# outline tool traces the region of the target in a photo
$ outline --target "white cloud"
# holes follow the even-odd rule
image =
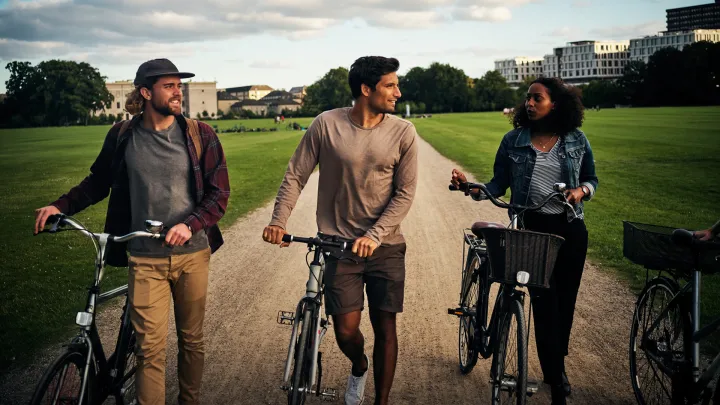
[[[509,21],[512,17],[511,11],[506,7],[487,7],[474,5],[466,8],[460,8],[455,10],[454,17],[459,20],[471,20],[493,22]]]
[[[653,35],[665,29],[665,22],[661,21],[651,21],[643,23],[630,25],[623,25],[611,26],[603,28],[594,29],[589,31],[590,35],[598,37],[597,40],[608,39],[630,39],[642,37],[648,35]]]
[[[250,63],[249,67],[256,69],[290,69],[294,67],[294,65],[288,61],[280,60],[261,60]]]

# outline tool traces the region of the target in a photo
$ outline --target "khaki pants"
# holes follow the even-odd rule
[[[179,405],[198,404],[204,364],[203,324],[207,291],[210,248],[199,252],[162,258],[154,258],[129,256],[129,298],[131,307],[130,318],[137,336],[136,354],[138,362],[136,386],[139,405],[158,405],[165,404],[165,384],[166,350],[169,317],[170,297],[173,296],[179,350],[178,355]]]

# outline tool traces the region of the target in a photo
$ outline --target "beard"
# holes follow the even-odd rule
[[[181,114],[180,107],[179,105],[177,108],[170,106],[170,101],[178,100],[173,98],[174,99],[170,99],[163,103],[155,100],[156,99],[151,99],[151,104],[153,109],[160,114],[166,116],[172,116]]]

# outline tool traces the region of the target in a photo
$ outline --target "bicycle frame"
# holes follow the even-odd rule
[[[702,390],[707,387],[720,368],[720,354],[716,355],[709,367],[701,375],[700,370],[700,342],[704,340],[713,332],[720,328],[720,317],[711,322],[700,330],[700,298],[701,272],[695,270],[691,281],[685,284],[681,290],[669,301],[642,337],[643,346],[649,335],[653,333],[659,326],[662,320],[674,305],[687,305],[688,295],[691,294],[691,317],[692,321],[691,348],[692,359],[691,364],[691,371],[693,380],[688,387],[685,380],[681,382],[679,386],[684,387],[684,394],[692,401],[699,401]],[[655,353],[646,351],[647,355],[662,371],[673,379],[683,375],[683,367],[678,370],[666,367]]]
[[[303,318],[305,311],[311,310],[313,315],[310,321],[312,330],[310,337],[312,339],[311,366],[309,375],[310,379],[308,387],[313,394],[321,395],[318,389],[313,392],[311,388],[315,385],[316,374],[319,365],[318,360],[319,352],[319,348],[326,333],[329,323],[327,315],[323,316],[321,312],[324,288],[323,278],[325,266],[321,256],[324,252],[322,248],[317,247],[313,249],[314,255],[313,260],[310,264],[309,276],[306,285],[306,294],[299,302],[296,308],[293,320],[293,324],[286,362],[283,377],[283,386],[288,386],[293,361],[295,353],[295,346],[298,333],[298,326]]]
[[[57,220],[54,226],[49,232],[54,233],[58,231],[58,227],[61,223],[68,225],[89,237],[93,242],[96,252],[94,268],[94,279],[92,285],[89,289],[85,310],[76,314],[76,324],[81,327],[78,336],[73,339],[70,346],[80,350],[87,350],[85,367],[83,373],[80,391],[79,403],[83,403],[91,388],[94,394],[90,396],[95,403],[102,403],[118,384],[123,383],[127,349],[132,331],[127,298],[123,311],[120,328],[114,354],[114,362],[110,365],[110,360],[106,357],[96,324],[97,306],[113,298],[127,294],[128,284],[100,294],[100,285],[105,273],[105,253],[108,242],[113,241],[121,242],[137,237],[161,238],[162,223],[155,221],[146,221],[147,232],[141,231],[118,237],[105,233],[92,233],[77,222],[69,217],[62,215]],[[90,366],[94,363],[98,383],[92,387],[88,387]],[[124,371],[118,374],[118,370]]]

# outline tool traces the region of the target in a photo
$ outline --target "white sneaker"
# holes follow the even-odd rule
[[[365,355],[366,360],[369,367],[361,377],[355,377],[351,372],[349,376],[346,390],[345,395],[345,405],[361,405],[364,400],[364,391],[366,382],[369,372],[370,363],[367,355]]]

